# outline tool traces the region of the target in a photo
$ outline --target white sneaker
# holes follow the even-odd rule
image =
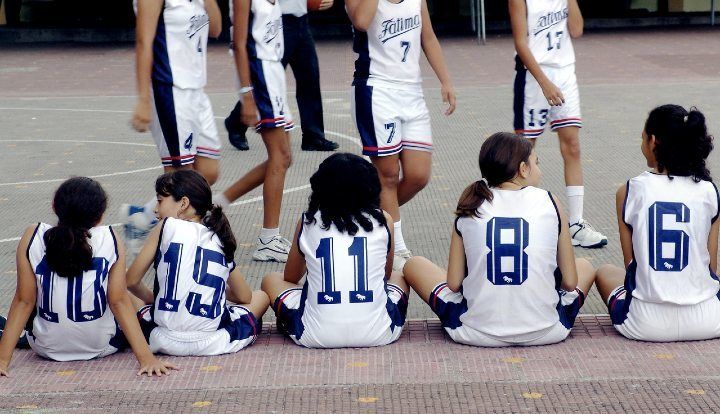
[[[596,248],[605,246],[608,242],[607,237],[596,230],[593,227],[589,222],[581,219],[580,221],[574,224],[570,225],[570,233],[572,240],[572,246],[580,246],[586,248]]]
[[[268,243],[263,243],[259,237],[256,244],[256,249],[251,257],[256,261],[273,262],[279,262],[283,263],[287,262],[288,255],[290,250],[290,242],[282,237],[278,235],[271,239]]]
[[[407,260],[412,257],[412,252],[408,249],[404,249],[402,250],[394,252],[393,269],[395,271],[402,271]]]
[[[127,252],[131,255],[137,255],[141,249],[149,233],[157,222],[157,220],[149,220],[144,213],[144,207],[126,204],[122,204],[120,210],[120,218],[125,223],[123,227],[125,244]]]

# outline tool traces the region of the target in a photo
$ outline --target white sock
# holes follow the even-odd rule
[[[157,218],[155,214],[155,209],[157,205],[157,197],[154,197],[143,206],[144,210],[142,214],[145,216],[149,223],[151,223],[157,220]]]
[[[275,228],[271,229],[262,228],[260,232],[259,239],[260,237],[261,242],[265,244],[270,242],[273,238],[274,237],[279,235],[279,228]]]
[[[566,186],[566,192],[568,200],[568,219],[570,225],[577,223],[583,218],[584,187],[585,186]]]
[[[213,203],[219,206],[224,209],[227,209],[230,205],[231,203],[223,193],[219,194],[217,194],[213,196]]]
[[[394,229],[394,252],[402,251],[407,249],[403,236],[401,226],[401,220],[393,223]]]

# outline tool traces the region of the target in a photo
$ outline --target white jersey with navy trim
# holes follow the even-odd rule
[[[411,88],[421,89],[420,53],[422,49],[421,35],[422,29],[422,16],[421,9],[423,0],[402,0],[398,3],[394,3],[387,0],[379,0],[377,12],[367,31],[363,32],[354,29],[354,50],[358,55],[355,65],[355,82],[366,82],[372,86],[384,83],[392,87]]]
[[[385,268],[390,238],[388,228],[371,218],[374,227],[369,233],[360,228],[354,236],[339,232],[334,224],[328,229],[323,229],[320,212],[315,215],[315,224],[306,224],[304,218],[298,241],[299,249],[304,256],[307,267],[306,296],[302,318],[304,330],[298,342],[304,346],[315,347],[377,346],[387,334],[392,322],[387,310],[388,295],[386,291]]]
[[[667,175],[645,172],[628,181],[626,198],[623,211],[623,220],[631,227],[634,258],[636,265],[635,275],[629,274],[625,286],[632,296],[646,302],[692,305],[700,303],[715,296],[720,288],[719,282],[709,269],[710,259],[707,245],[711,226],[718,216],[718,193],[714,183],[707,181],[694,182],[690,177],[673,176],[670,180]]]
[[[173,85],[182,89],[199,89],[204,87],[207,79],[206,70],[206,57],[209,32],[209,17],[204,6],[204,0],[164,0],[163,9],[160,15],[153,46],[153,62],[152,77],[153,81]],[[135,11],[139,0],[134,0]]]
[[[284,54],[284,38],[281,6],[278,0],[273,3],[268,0],[251,0],[251,6],[248,33],[247,47],[248,53],[250,59],[255,59],[280,62]]]
[[[230,273],[235,267],[234,262],[227,262],[222,249],[222,244],[216,233],[202,224],[173,218],[168,218],[164,220],[155,263],[156,275],[154,288],[155,300],[153,311],[153,320],[160,327],[170,331],[185,332],[213,332],[219,329],[226,307],[226,286]]]
[[[569,14],[568,9],[568,0],[526,0],[527,12],[528,45],[538,64],[549,67],[564,67],[575,63],[575,54],[568,28],[567,22]]]
[[[535,187],[526,187],[518,191],[502,190],[492,187],[493,200],[484,202],[478,210],[480,217],[463,217],[456,220],[456,229],[463,240],[468,274],[462,285],[463,296],[467,301],[468,310],[460,318],[461,323],[483,333],[498,337],[505,337],[528,334],[552,328],[560,320],[557,308],[560,299],[555,274],[557,267],[557,248],[560,225],[558,212],[549,192]]]
[[[29,338],[30,346],[40,355],[57,361],[87,360],[107,354],[112,340],[118,332],[114,316],[108,305],[107,294],[109,270],[118,259],[116,238],[109,226],[96,227],[89,230],[91,236],[88,240],[93,252],[93,269],[74,277],[66,278],[58,275],[47,265],[44,235],[52,226],[41,222],[37,228],[28,247],[27,256],[36,277],[37,287],[36,315]]]

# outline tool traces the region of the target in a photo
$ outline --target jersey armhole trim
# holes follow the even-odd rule
[[[301,213],[301,225],[298,234],[297,239],[295,240],[299,252],[302,257],[305,258],[305,255],[301,248],[301,246],[300,242],[303,231],[305,224],[305,212]]]
[[[166,225],[168,218],[166,218],[162,220],[161,228],[155,253],[155,257],[156,269],[157,267],[157,259],[159,256],[162,243],[165,225]]]
[[[720,215],[720,193],[716,185],[713,181],[710,181],[715,191],[716,195],[717,202],[716,207],[716,215],[711,219],[711,223],[714,224],[717,220]]]
[[[459,219],[462,217],[458,216],[457,216],[454,221],[454,229],[457,235],[462,238],[463,236],[461,231],[459,230],[458,225]]]
[[[561,217],[559,211],[559,209],[555,201],[551,192],[547,190],[547,193],[553,206],[555,210],[558,221],[558,235],[560,234],[562,229],[561,224],[562,224]]]
[[[38,222],[32,235],[28,243],[28,245],[26,251],[26,257],[29,263],[30,261],[30,249],[37,234],[40,226],[43,223]]]
[[[623,202],[622,213],[622,220],[628,227],[632,228],[632,226],[627,222],[626,217],[626,209],[629,196],[630,192],[630,180],[628,180],[626,184],[626,192],[625,197]]]
[[[119,257],[118,248],[118,244],[116,236],[112,228],[112,226],[108,226],[109,231],[112,237],[114,243],[115,259],[117,261]]]

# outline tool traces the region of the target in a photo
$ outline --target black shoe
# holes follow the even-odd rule
[[[333,151],[339,148],[339,144],[333,141],[322,138],[309,141],[303,141],[301,147],[302,151]]]
[[[29,348],[29,344],[27,339],[27,335],[24,331],[22,335],[20,338],[17,343],[16,348],[23,349],[27,349]],[[0,338],[2,338],[6,325],[7,319],[2,316],[0,316]]]
[[[225,119],[225,126],[228,133],[228,138],[230,143],[237,149],[241,151],[245,151],[249,150],[249,147],[247,139],[245,135],[248,127],[241,127],[240,130],[236,130],[230,126],[230,119],[229,117]]]

